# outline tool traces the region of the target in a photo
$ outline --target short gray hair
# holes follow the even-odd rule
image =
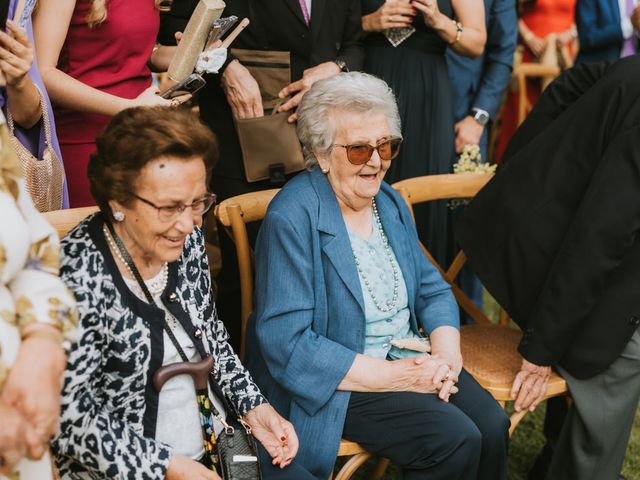
[[[386,116],[392,136],[401,136],[401,124],[395,96],[389,86],[382,80],[369,74],[358,72],[350,72],[336,75],[326,79],[315,82],[311,88],[304,96],[298,108],[297,133],[302,146],[306,167],[310,168],[318,163],[315,153],[329,153],[334,142],[336,131],[335,113],[340,112],[359,113],[364,114],[381,113]]]

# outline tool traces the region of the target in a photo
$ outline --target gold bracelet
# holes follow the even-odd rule
[[[463,25],[459,22],[454,19],[455,20],[451,20],[456,28],[456,36],[454,40],[449,45],[453,45],[460,41],[463,30]]]
[[[37,328],[30,331],[25,335],[22,338],[23,341],[30,339],[41,339],[50,341],[54,343],[59,346],[62,346],[64,339],[63,334],[59,331],[53,331],[49,329],[44,330],[39,328]]]

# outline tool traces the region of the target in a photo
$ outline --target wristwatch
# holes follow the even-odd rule
[[[486,111],[478,108],[474,108],[472,109],[473,115],[473,119],[479,124],[483,126],[485,126],[488,122],[490,118],[489,113]]]
[[[342,72],[349,72],[348,66],[347,65],[345,61],[341,59],[336,59],[332,61],[339,67]]]

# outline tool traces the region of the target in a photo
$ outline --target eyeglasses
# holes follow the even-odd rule
[[[368,144],[348,144],[350,145],[332,144],[335,146],[345,148],[348,161],[354,165],[362,165],[368,162],[372,155],[374,150],[376,150],[381,159],[388,161],[393,159],[398,156],[401,144],[403,140],[399,137],[393,137],[380,142],[375,146]]]
[[[178,218],[187,208],[191,208],[192,215],[196,216],[200,216],[207,212],[216,202],[216,195],[212,193],[208,193],[202,198],[188,205],[178,204],[167,206],[159,206],[150,201],[135,194],[131,193],[132,196],[141,201],[156,209],[158,213],[159,220],[163,222],[169,222]]]

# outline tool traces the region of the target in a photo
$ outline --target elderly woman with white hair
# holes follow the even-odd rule
[[[256,247],[256,308],[249,327],[256,332],[247,337],[258,345],[249,346],[249,366],[275,407],[293,423],[301,441],[297,460],[320,479],[329,477],[341,437],[357,442],[371,452],[392,460],[402,468],[405,479],[505,479],[509,420],[489,394],[461,367],[458,308],[448,285],[422,253],[411,214],[399,195],[382,180],[401,145],[399,113],[392,93],[384,81],[363,73],[345,73],[316,83],[305,96],[298,110],[298,132],[309,168],[287,184],[273,200],[261,228]],[[408,346],[424,352],[430,343],[430,354],[402,348]]]

